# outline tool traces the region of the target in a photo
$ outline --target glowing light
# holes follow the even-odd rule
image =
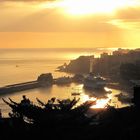
[[[96,105],[94,105],[90,108],[105,108],[108,103],[110,99],[108,98],[106,99],[99,99],[96,101]]]
[[[63,0],[60,4],[65,10],[67,12],[72,15],[82,15],[93,14],[98,13],[96,14],[105,13],[112,13],[119,9],[124,7],[136,5],[137,2],[134,0],[135,1],[129,0]]]
[[[91,101],[96,101],[97,99],[93,97],[89,97],[88,95],[82,95],[82,102]]]
[[[111,89],[110,89],[106,87],[103,89],[107,92],[111,92],[110,93],[112,92]]]
[[[108,103],[109,103],[110,99],[108,96],[108,98],[98,99],[94,97],[91,97],[91,98],[87,95],[83,95],[82,98],[82,102],[91,101],[96,101],[96,104],[91,107],[92,108],[105,108]]]
[[[117,19],[115,19],[108,22],[109,23],[113,25],[120,27],[118,28],[127,29],[134,29],[135,27],[139,27],[139,22],[135,21],[136,22],[124,22],[123,20]]]
[[[52,9],[57,8],[70,15],[77,15],[79,16],[97,14],[113,14],[119,9],[129,7],[134,7],[140,5],[140,1],[136,0],[60,0],[56,1],[50,2],[45,2],[42,4],[40,4],[40,7],[45,8]]]

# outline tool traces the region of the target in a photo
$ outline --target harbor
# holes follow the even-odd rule
[[[119,101],[120,96],[118,96],[122,91],[117,89],[111,88],[107,88],[107,84],[105,88],[106,89],[95,89],[84,87],[84,83],[83,76],[79,75],[69,76],[65,76],[54,78],[54,76],[50,73],[45,73],[47,74],[42,74],[38,76],[36,81],[33,81],[16,84],[5,86],[1,88],[0,87],[0,92],[1,98],[10,98],[18,102],[20,101],[22,96],[25,95],[31,99],[31,100],[37,104],[36,99],[36,97],[41,99],[43,100],[55,97],[62,99],[67,98],[71,98],[69,99],[76,98],[80,98],[79,104],[80,103],[82,103],[86,101],[91,99],[98,100],[98,104],[92,107],[95,108],[104,108],[104,106],[108,103],[116,108],[123,108],[121,107],[129,106],[129,102],[125,102],[125,103]],[[4,117],[9,117],[8,113],[11,109],[7,107],[1,99],[0,103],[0,107],[2,111]]]
[[[40,74],[42,75],[38,76],[37,80],[33,81],[26,82],[9,85],[7,85],[5,86],[0,88],[0,94],[8,94],[18,92],[29,90],[31,90],[37,88],[45,88],[49,87],[53,85],[65,86],[72,83],[76,83],[83,84],[83,86],[85,89],[101,91],[105,89],[103,88],[107,85],[107,81],[103,80],[99,77],[95,77],[91,75],[89,78],[89,76],[77,75],[72,76],[74,77],[67,76],[55,78],[54,79],[52,73],[47,73],[43,74]]]
[[[47,136],[52,138],[51,132],[53,131],[61,139],[65,138],[69,133],[71,139],[74,137],[78,137],[78,139],[85,138],[91,139],[94,137],[95,140],[98,140],[98,138],[106,138],[111,139],[116,134],[115,140],[119,139],[120,137],[124,139],[135,139],[139,132],[139,126],[140,120],[139,122],[140,94],[139,96],[140,87],[134,87],[134,95],[131,106],[118,109],[108,105],[107,104],[106,108],[100,109],[95,109],[91,111],[90,107],[96,104],[97,101],[89,100],[83,103],[78,106],[75,106],[80,100],[75,98],[71,99],[63,99],[63,100],[55,98],[55,97],[48,100],[46,103],[41,100],[36,98],[38,105],[33,104],[25,95],[20,102],[16,102],[9,98],[9,100],[1,99],[13,110],[9,114],[11,118],[4,118],[0,117],[0,129],[2,133],[2,138],[9,138],[9,136],[13,138],[17,137],[17,133],[23,135],[23,138],[38,136],[43,139],[46,135],[46,131],[49,132]],[[5,128],[7,128],[7,132],[5,134]],[[60,132],[65,132],[64,134]],[[131,135],[128,134],[131,132]],[[91,113],[89,116],[89,112]],[[130,131],[128,131],[128,127]],[[82,135],[81,133],[82,130]]]
[[[33,81],[21,83],[10,85],[5,86],[0,88],[0,94],[7,94],[12,93],[19,92],[27,90],[36,89],[34,88],[44,87],[51,86],[53,83],[53,79],[52,74],[48,73],[49,74],[41,74],[36,81]]]
[[[37,138],[47,140],[107,140],[140,140],[140,45],[140,0],[47,0],[0,0],[0,93],[0,140],[32,139]]]

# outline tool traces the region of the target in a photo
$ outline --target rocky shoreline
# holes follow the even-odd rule
[[[76,74],[80,74],[84,75],[89,73],[91,58],[93,62],[92,68],[92,72],[94,75],[98,75],[98,74],[110,80],[111,83],[119,83],[119,85],[111,85],[110,87],[116,88],[121,90],[124,91],[133,93],[132,92],[132,87],[139,83],[140,86],[140,50],[138,49],[133,50],[129,50],[121,49],[119,47],[119,49],[113,52],[112,53],[111,55],[106,53],[102,53],[100,57],[101,58],[96,58],[92,55],[93,56],[81,56],[78,58],[74,60],[71,60],[69,64],[67,64],[65,63],[57,68],[58,71],[63,72],[71,73]]]

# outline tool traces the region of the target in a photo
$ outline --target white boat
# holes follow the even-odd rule
[[[91,89],[104,89],[104,88],[106,85],[106,80],[100,76],[94,76],[93,74],[89,74],[84,80],[84,88]]]
[[[91,89],[100,89],[98,90],[103,89],[104,89],[104,88],[106,85],[106,80],[100,76],[98,75],[99,76],[95,76],[93,73],[93,69],[94,57],[92,56],[91,55],[90,62],[89,72],[88,77],[87,75],[84,79],[84,88]]]

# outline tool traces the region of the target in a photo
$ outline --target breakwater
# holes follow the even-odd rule
[[[11,93],[18,92],[26,90],[33,89],[41,87],[45,87],[50,86],[53,84],[53,78],[51,73],[46,73],[48,74],[42,74],[36,79],[38,80],[32,81],[21,83],[10,85],[5,86],[0,88],[0,94],[6,94]]]

